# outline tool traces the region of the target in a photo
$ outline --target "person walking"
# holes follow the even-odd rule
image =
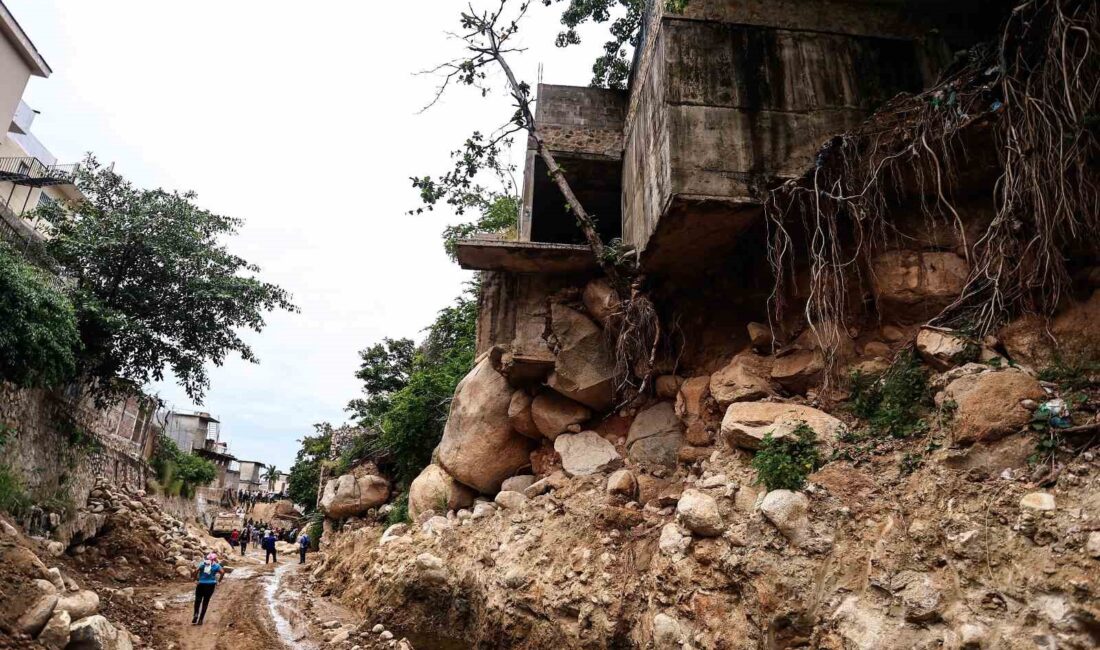
[[[307,533],[303,532],[301,536],[299,537],[298,542],[300,557],[300,564],[305,564],[307,551],[311,543],[311,541]]]
[[[267,564],[269,560],[277,564],[276,539],[271,530],[267,530],[262,541],[262,546],[265,551],[265,564]]]
[[[240,535],[238,540],[240,548],[241,555],[244,556],[246,555],[247,546],[251,535],[251,531],[249,527],[246,527],[242,534]]]
[[[241,536],[240,531],[236,528],[234,528],[230,535],[229,541],[231,546],[236,546],[238,543]]]
[[[210,553],[203,562],[198,563],[195,571],[196,585],[194,611],[192,625],[202,625],[210,601],[217,585],[220,581],[223,574],[223,568],[217,561],[216,553]]]

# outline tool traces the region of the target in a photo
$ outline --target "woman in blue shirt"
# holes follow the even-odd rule
[[[192,625],[202,625],[210,599],[223,574],[223,568],[217,561],[216,553],[210,553],[203,562],[199,563],[195,571],[196,583],[194,612]]]

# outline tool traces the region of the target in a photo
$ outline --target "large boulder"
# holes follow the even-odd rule
[[[55,611],[50,619],[37,638],[37,642],[49,650],[63,650],[68,644],[70,640],[70,627],[72,620],[68,612],[60,611]]]
[[[54,612],[59,599],[56,593],[49,593],[43,592],[34,600],[26,610],[19,614],[14,627],[17,632],[33,636],[37,635],[47,624]]]
[[[72,620],[78,620],[92,615],[98,613],[100,604],[100,598],[96,592],[89,590],[83,590],[67,593],[61,596],[57,603],[56,609],[62,611],[68,612]]]
[[[692,445],[704,446],[712,443],[713,435],[718,429],[720,420],[716,402],[712,397],[711,384],[713,378],[709,376],[692,377],[683,382],[676,397],[675,412],[683,424],[685,441]]]
[[[430,510],[437,512],[445,512],[471,506],[476,496],[474,490],[458,482],[439,466],[432,464],[425,467],[409,487],[408,509],[411,519],[415,521],[421,513]]]
[[[803,393],[821,382],[825,369],[825,354],[819,349],[796,349],[777,357],[772,364],[771,379],[792,393]]]
[[[1087,301],[1071,303],[1059,313],[1048,323],[1042,317],[1033,315],[1022,317],[1007,325],[998,332],[998,337],[1009,356],[1015,362],[1040,369],[1053,364],[1059,357],[1068,361],[1100,359],[1100,289]]]
[[[583,314],[563,305],[553,304],[551,311],[551,331],[557,342],[558,351],[554,371],[548,379],[548,385],[561,394],[598,412],[608,411],[613,405],[615,365],[601,329],[593,321]]]
[[[558,435],[566,432],[572,426],[581,424],[591,418],[592,412],[588,407],[552,391],[542,391],[533,401],[531,408],[532,419],[538,432],[550,440],[555,440]]]
[[[654,465],[675,466],[678,451],[683,441],[683,426],[675,411],[674,405],[670,402],[660,402],[639,413],[631,425],[626,442],[629,457],[638,462]]]
[[[116,628],[104,617],[100,615],[95,615],[77,621],[70,627],[70,642],[66,650],[132,650],[133,646],[128,633]]]
[[[526,390],[518,390],[513,393],[509,404],[508,411],[509,421],[514,430],[527,437],[538,440],[542,437],[533,418],[532,411],[533,398]]]
[[[491,360],[487,356],[458,384],[438,452],[438,463],[455,479],[483,493],[492,494],[498,491],[501,482],[529,463],[529,454],[535,445],[533,441],[518,434],[511,427],[508,412],[513,392],[504,377],[493,368]]]
[[[883,253],[872,259],[873,288],[880,310],[886,320],[904,323],[924,322],[935,316],[954,300],[964,288],[969,274],[969,267],[965,259],[952,252],[926,252],[906,250],[896,250]]]
[[[599,278],[589,282],[584,289],[582,299],[586,309],[593,319],[605,327],[618,306],[619,302],[618,294],[605,278]]]
[[[744,351],[734,356],[730,363],[712,375],[709,382],[709,393],[723,409],[734,402],[759,400],[775,393],[770,379],[774,358],[756,354],[751,351]]]
[[[1031,412],[1020,403],[1024,400],[1041,400],[1046,396],[1037,379],[1016,368],[966,375],[951,382],[936,399],[941,405],[952,403],[955,408],[953,435],[956,443],[965,444],[996,439],[1020,430],[1031,420]]]
[[[346,474],[326,482],[320,505],[326,516],[333,519],[340,519],[361,515],[369,510],[385,503],[389,497],[390,489],[388,481],[381,477],[368,474],[360,476]]]
[[[822,411],[808,406],[775,402],[743,402],[733,404],[728,408],[722,423],[721,433],[729,445],[757,451],[768,432],[775,438],[789,437],[800,423],[804,423],[816,432],[819,441],[826,447],[831,446],[844,429],[844,425],[841,421]]]
[[[564,434],[557,437],[554,444],[555,451],[560,455],[564,472],[570,476],[585,476],[594,474],[613,467],[621,462],[621,458],[612,444],[593,431],[585,431],[577,434]]]

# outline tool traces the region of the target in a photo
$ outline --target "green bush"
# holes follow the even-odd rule
[[[1065,358],[1060,356],[1049,366],[1040,371],[1039,376],[1041,380],[1056,383],[1064,390],[1078,391],[1093,387],[1100,384],[1100,361],[1082,357],[1072,358]]]
[[[396,497],[392,502],[393,509],[387,514],[387,524],[390,525],[409,521],[408,504],[409,495],[407,490]],[[442,511],[446,511],[445,507]]]
[[[821,460],[816,444],[817,440],[815,431],[803,421],[796,426],[791,435],[780,438],[773,437],[771,431],[766,435],[759,450],[752,461],[752,466],[758,471],[758,483],[763,483],[769,491],[777,489],[798,490],[804,486],[807,476],[820,466]]]
[[[866,375],[857,371],[851,378],[850,403],[852,412],[858,417],[867,421],[872,435],[879,437],[905,438],[927,430],[927,424],[922,417],[922,412],[929,400],[929,393],[926,372],[915,352],[909,350],[900,355],[893,365],[881,375]]]
[[[54,280],[43,271],[26,262],[6,244],[0,243],[0,324],[0,378],[22,387],[41,387],[56,386],[72,379],[76,371],[76,352],[80,346],[76,315],[73,305]]]
[[[18,476],[6,465],[0,465],[0,510],[16,518],[24,516],[33,504],[32,500]]]
[[[217,469],[213,463],[197,456],[183,453],[171,438],[161,435],[157,442],[156,450],[152,459],[152,466],[164,493],[170,496],[193,496],[195,488],[205,486],[212,482],[217,477]]]

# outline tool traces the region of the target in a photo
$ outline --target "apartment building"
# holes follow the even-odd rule
[[[75,184],[77,164],[63,164],[36,138],[31,129],[38,113],[23,101],[24,92],[31,77],[47,78],[52,71],[33,43],[5,5],[0,1],[0,111],[0,123],[5,126],[0,134],[0,212],[3,234],[9,238],[14,235],[25,239],[40,240],[48,227],[33,214],[36,208],[48,202],[78,200],[81,196]]]

